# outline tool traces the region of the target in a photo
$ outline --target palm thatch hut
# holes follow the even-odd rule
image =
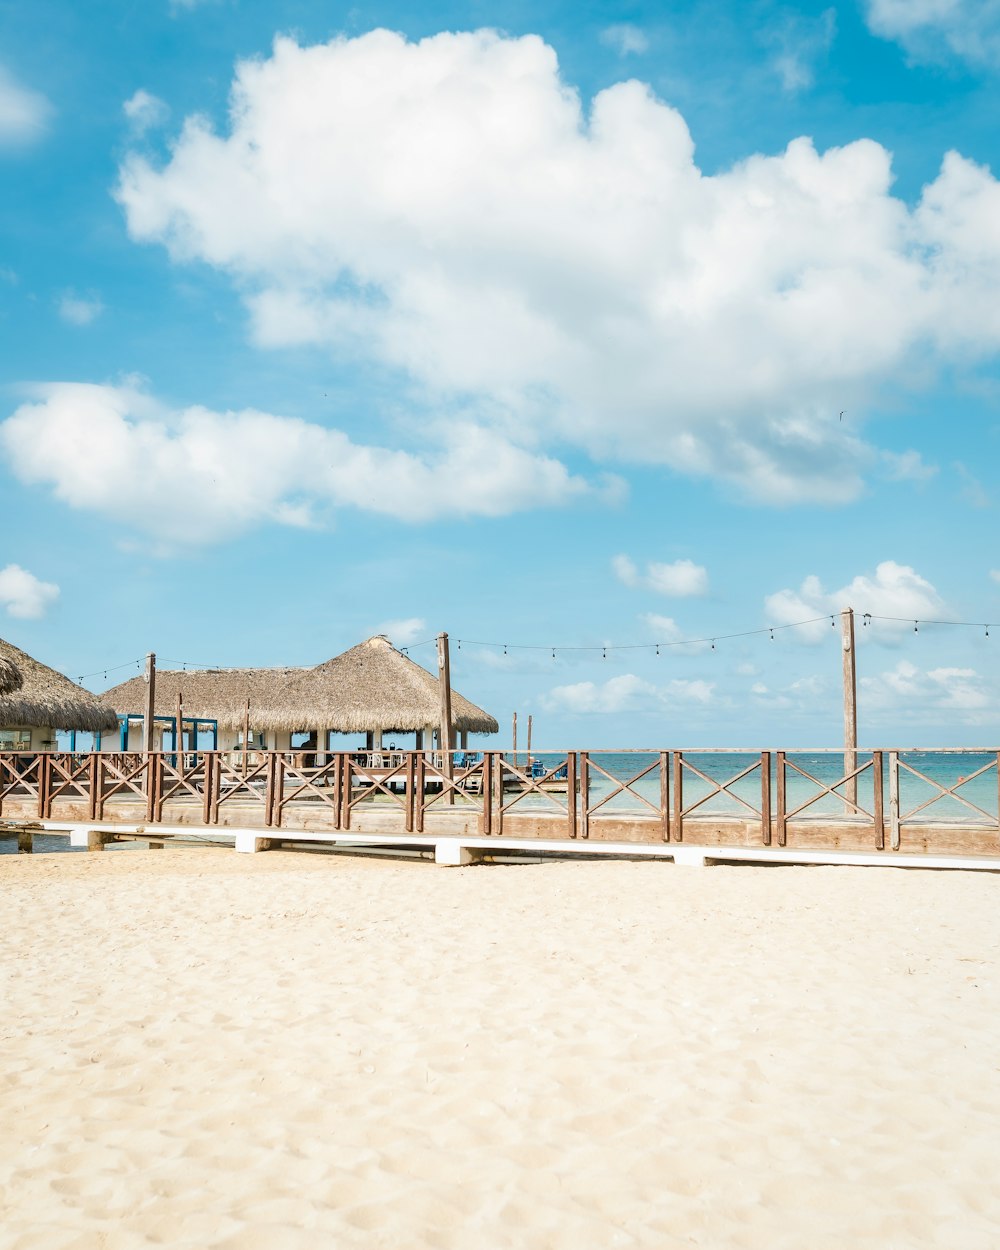
[[[436,677],[396,649],[385,636],[376,636],[313,668],[202,670],[156,670],[155,715],[173,717],[181,695],[184,716],[217,721],[220,747],[228,750],[241,740],[250,702],[249,725],[256,740],[250,744],[281,750],[290,749],[292,733],[315,733],[322,750],[329,733],[364,733],[371,743],[380,742],[383,734],[415,733],[421,746],[424,736],[440,726],[440,688]],[[497,720],[457,692],[452,693],[453,732],[457,735],[497,733]],[[103,701],[120,714],[134,716],[144,708],[145,680],[139,675],[104,692]]]
[[[0,750],[45,750],[54,747],[56,730],[79,730],[97,732],[115,727],[117,717],[98,698],[63,675],[42,664],[12,644],[0,639],[0,664],[19,672],[21,680],[17,688],[0,696]]]
[[[8,695],[20,689],[23,684],[23,677],[17,665],[10,660],[0,657],[0,696]]]

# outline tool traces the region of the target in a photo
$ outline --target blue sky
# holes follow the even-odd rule
[[[997,181],[1000,4],[987,0],[851,0],[836,4],[759,3],[335,5],[222,1],[73,4],[0,2],[0,476],[7,519],[0,548],[0,635],[98,690],[148,650],[187,664],[313,664],[378,631],[407,646],[450,631],[455,685],[508,725],[512,711],[535,716],[537,740],[553,746],[836,745],[840,731],[838,635],[828,618],[849,602],[859,614],[860,740],[873,745],[994,744],[1000,737],[1000,623],[996,504],[1000,433],[1000,186]],[[430,644],[411,653],[432,667]]]

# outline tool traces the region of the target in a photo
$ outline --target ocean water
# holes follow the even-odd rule
[[[899,753],[900,815],[915,821],[988,823],[998,821],[997,752],[967,751],[946,753],[917,750]],[[684,752],[683,797],[685,810],[702,800],[696,814],[744,815],[750,818],[761,810],[760,752]],[[635,751],[591,753],[590,805],[613,792],[618,782],[628,781],[654,764],[652,771],[610,799],[599,810],[606,813],[651,812],[642,799],[660,809],[659,753]],[[802,818],[840,815],[846,812],[842,794],[824,794],[824,788],[835,785],[843,776],[842,752],[786,752],[786,812],[790,815],[799,808]],[[871,766],[857,777],[857,805],[869,813],[873,810],[874,774]],[[513,806],[555,810],[557,805],[565,806],[565,795],[554,794],[551,801],[530,793]],[[566,762],[563,753],[532,753],[548,770]],[[883,753],[884,806],[888,823],[889,785],[889,757]],[[777,764],[774,751],[771,756],[771,805],[775,810],[777,791]],[[729,792],[715,793],[712,783],[725,783],[753,765],[753,771],[729,785]],[[871,752],[858,751],[858,765],[871,764]],[[956,797],[940,793],[957,787]],[[669,778],[673,805],[673,775]]]
[[[931,822],[962,822],[987,825],[997,823],[999,789],[996,752],[974,751],[939,752],[914,750],[900,753],[900,819]],[[693,814],[756,817],[761,803],[760,753],[748,752],[691,752],[684,753],[683,797],[685,810],[699,803]],[[618,783],[629,782],[628,789],[607,799],[595,816],[630,813],[656,815],[660,802],[659,753],[651,751],[592,752],[589,791],[590,807],[614,791]],[[845,801],[837,794],[823,793],[843,777],[842,752],[786,752],[786,810],[790,819],[844,815]],[[566,792],[545,795],[530,792],[521,797],[507,790],[504,799],[507,810],[566,811]],[[73,853],[65,836],[35,834],[34,853]],[[870,767],[858,776],[858,806],[870,813],[873,809],[873,771]],[[566,764],[566,753],[533,752],[531,757],[549,771]],[[889,797],[889,761],[887,751],[883,757],[883,791],[887,824]],[[0,837],[0,855],[18,854],[16,838]],[[775,810],[777,790],[777,760],[771,752],[771,801]],[[858,751],[858,765],[871,763],[871,752]],[[132,849],[140,843],[115,844],[114,850]],[[518,769],[525,771],[525,755],[518,754]],[[712,783],[728,785],[728,791],[716,792]],[[670,801],[673,805],[673,776],[670,772]],[[752,768],[740,781],[729,780]],[[956,796],[940,793],[957,787]],[[632,780],[649,768],[644,777]]]

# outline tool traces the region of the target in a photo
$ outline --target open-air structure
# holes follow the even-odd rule
[[[100,732],[114,728],[117,722],[114,713],[94,695],[13,645],[0,638],[0,751],[46,751],[55,747],[57,730]]]
[[[154,711],[159,726],[172,737],[179,704],[182,708],[185,734],[201,726],[215,728],[215,746],[226,751],[241,745],[245,732],[250,747],[274,750],[290,750],[292,734],[314,734],[317,749],[325,750],[331,733],[364,734],[369,747],[380,747],[385,735],[413,733],[420,748],[441,728],[441,690],[436,677],[395,648],[385,636],[376,636],[312,668],[275,668],[179,671],[158,669],[156,673]],[[139,749],[146,687],[143,676],[137,676],[105,692],[101,700],[119,716],[124,740],[115,742],[114,749]],[[467,741],[467,734],[497,734],[497,720],[457,692],[452,692],[452,741]]]

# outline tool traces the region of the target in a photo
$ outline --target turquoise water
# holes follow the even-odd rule
[[[998,815],[998,784],[995,752],[971,751],[944,754],[917,750],[899,753],[900,817],[928,821],[996,822]],[[750,819],[761,807],[760,753],[749,752],[691,752],[684,752],[683,793],[684,809],[704,799],[696,814],[744,815]],[[606,802],[601,813],[652,813],[642,798],[659,810],[660,796],[659,755],[653,752],[596,752],[591,755],[590,805],[612,792],[617,781],[629,780],[654,763],[652,772]],[[805,803],[801,818],[844,814],[843,798],[822,792],[843,777],[842,753],[790,752],[786,754],[786,811],[789,815]],[[870,766],[857,779],[857,803],[867,813],[873,810],[873,770]],[[565,795],[555,794],[552,802],[530,793],[514,805],[552,810],[565,805]],[[758,766],[744,778],[728,786],[731,793],[713,793],[713,786],[697,774],[723,784],[754,764]],[[958,797],[941,796],[920,811],[914,810],[940,794],[934,783],[946,790],[955,787],[961,778],[972,778],[957,788]],[[565,754],[532,754],[548,769],[565,762]],[[889,760],[887,751],[883,757],[884,805],[888,821],[889,789]],[[771,804],[775,809],[777,790],[777,766],[774,752],[771,756]],[[871,763],[872,753],[858,751],[858,766]],[[670,773],[671,805],[673,801],[673,777]],[[961,799],[981,810],[971,810]]]

